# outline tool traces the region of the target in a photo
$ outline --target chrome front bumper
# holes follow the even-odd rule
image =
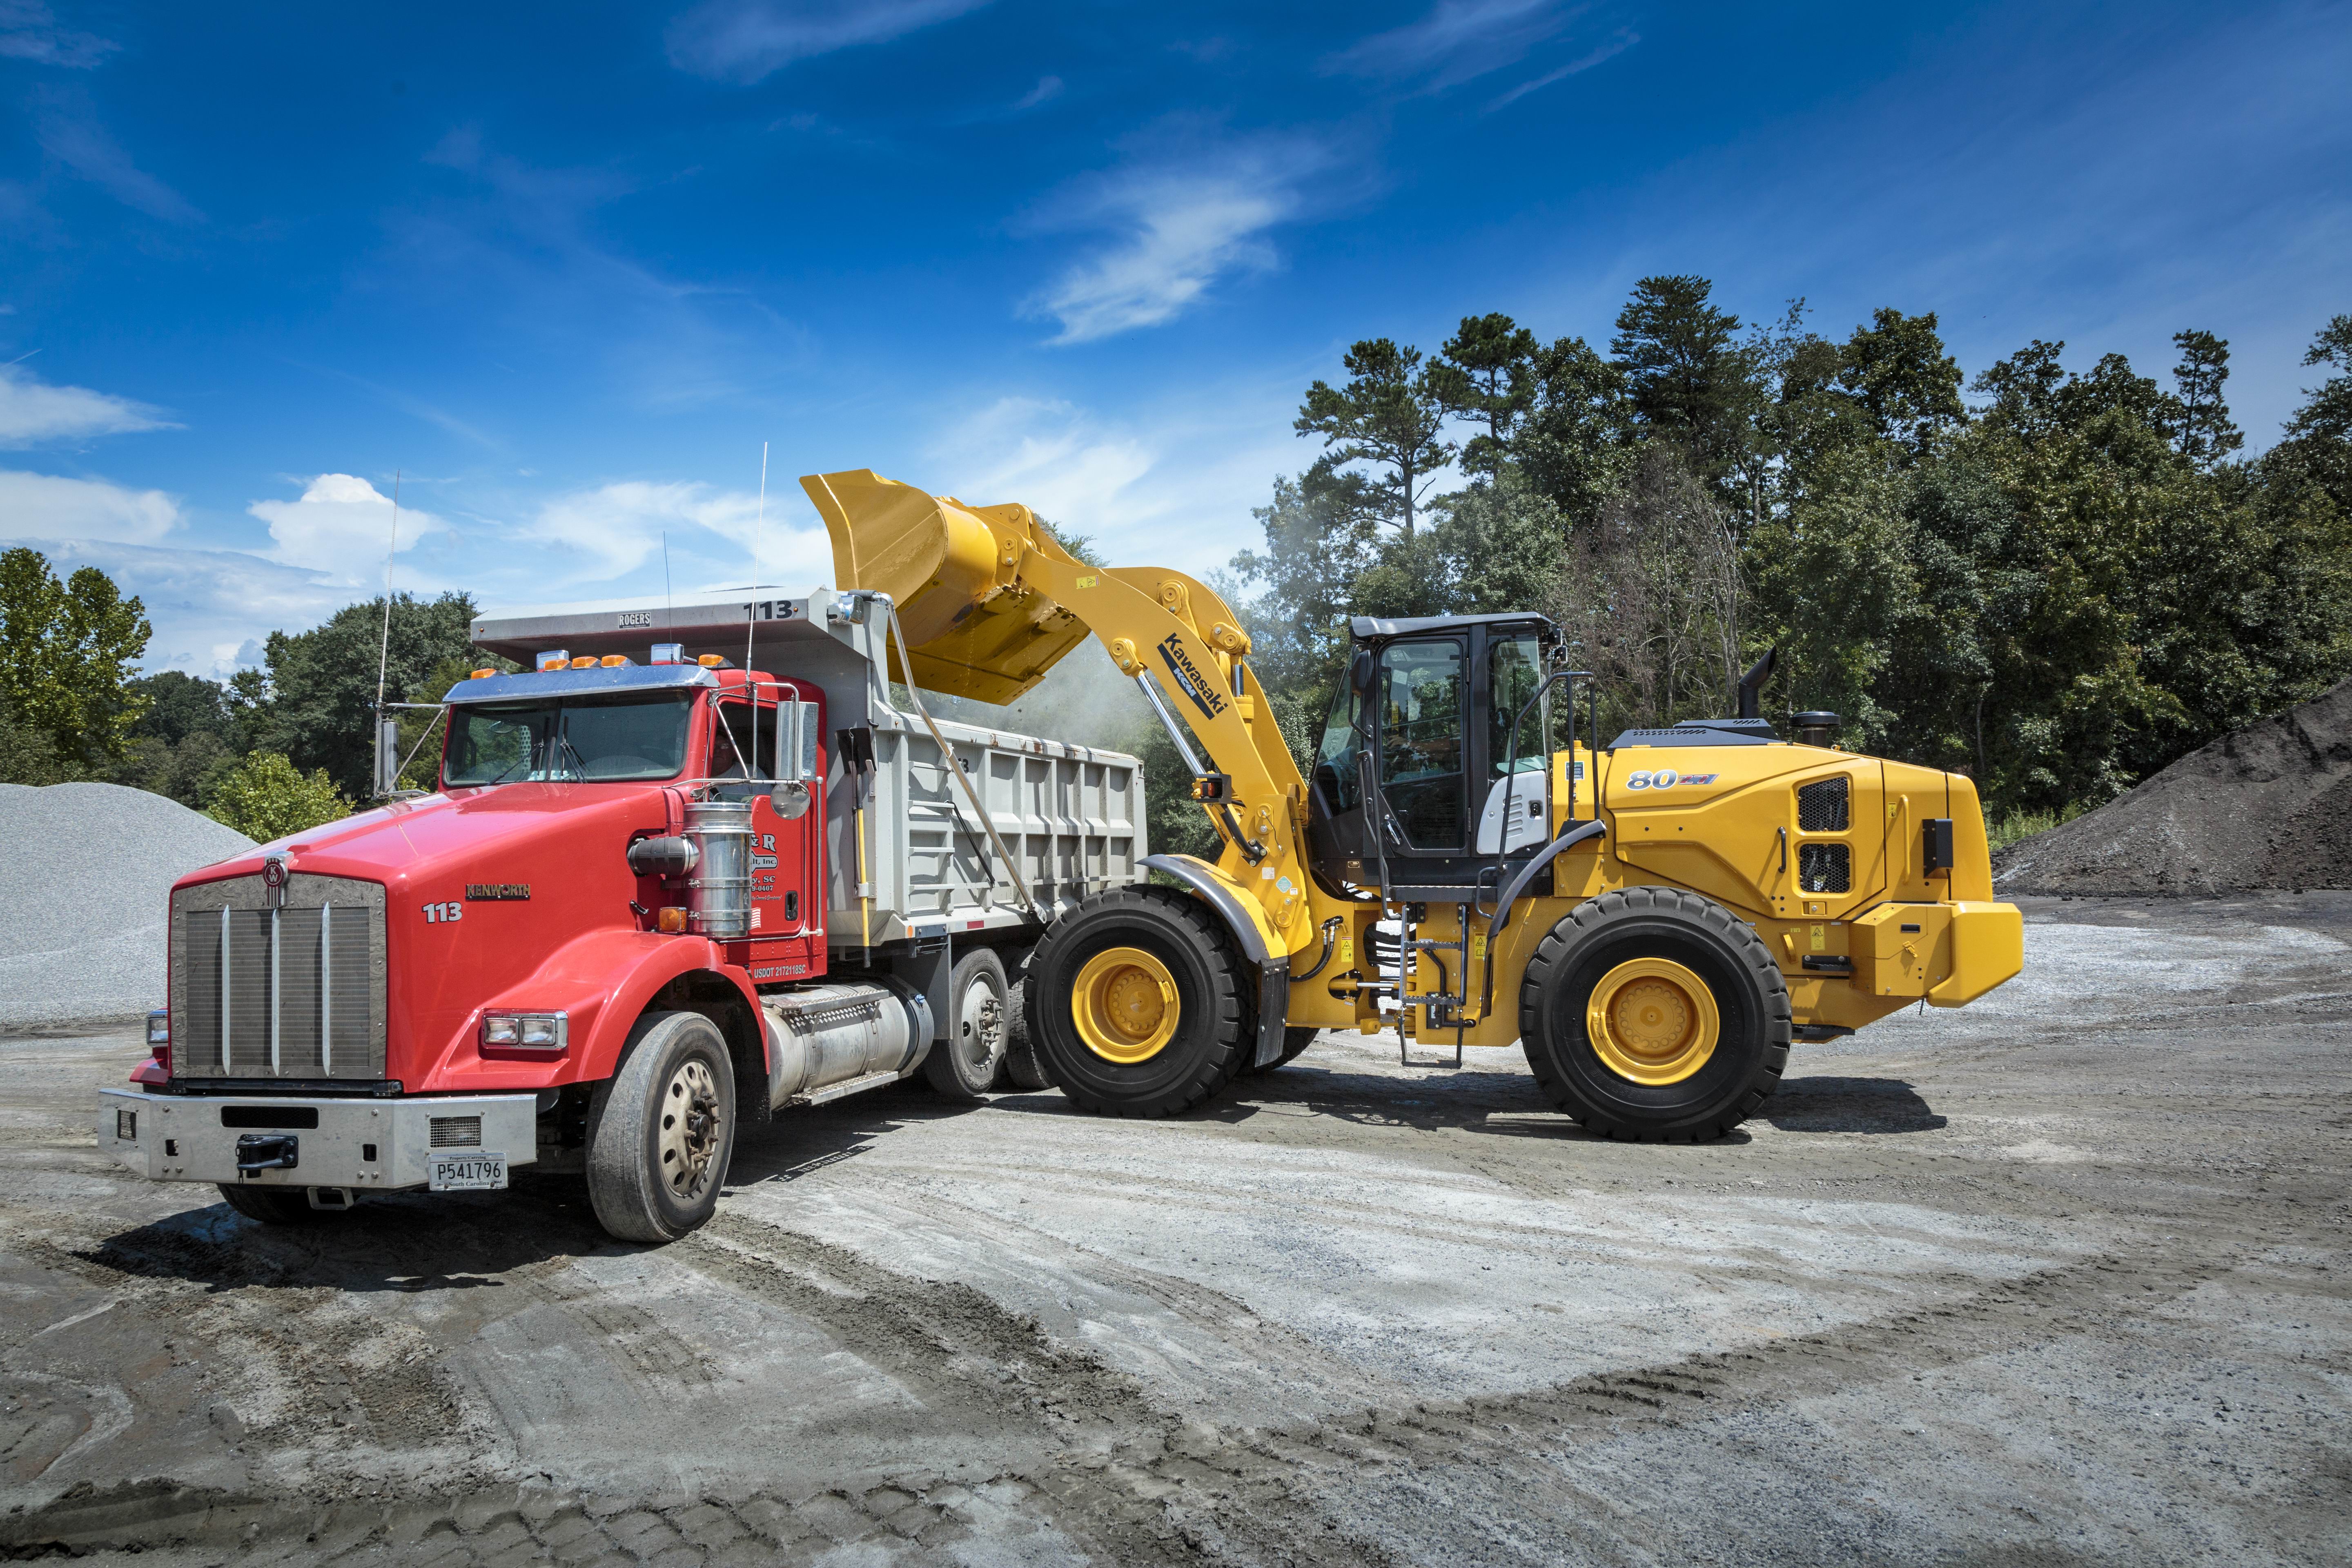
[[[102,1091],[96,1129],[100,1150],[150,1179],[219,1184],[391,1191],[426,1186],[428,1160],[435,1154],[476,1150],[505,1155],[509,1167],[532,1163],[536,1157],[537,1096],[531,1094],[390,1100],[173,1095],[112,1088]],[[248,1136],[293,1139],[291,1167],[239,1172],[239,1140]]]

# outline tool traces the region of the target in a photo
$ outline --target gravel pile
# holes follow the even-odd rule
[[[78,783],[38,788],[0,784],[0,1031],[54,1030],[137,1016],[164,1003],[167,902],[170,885],[187,871],[233,857],[253,846],[245,836],[162,795],[109,784]]]
[[[2352,679],[2313,700],[2231,733],[2176,762],[2117,800],[2057,828],[2013,845],[1994,861],[1995,880],[2003,892],[2078,895],[2209,895],[2257,889],[2352,889]]]

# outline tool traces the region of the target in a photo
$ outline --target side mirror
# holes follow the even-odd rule
[[[814,773],[819,725],[817,704],[796,701],[785,701],[776,704],[776,749],[772,778],[787,783],[803,783]]]
[[[799,781],[786,781],[776,784],[772,789],[769,796],[772,808],[778,816],[788,821],[796,819],[807,812],[812,801],[811,790],[806,783]]]
[[[1353,651],[1349,677],[1351,689],[1360,696],[1370,696],[1373,684],[1376,661],[1370,650],[1360,647]]]

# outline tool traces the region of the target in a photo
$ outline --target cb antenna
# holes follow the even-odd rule
[[[391,616],[394,561],[396,555],[399,500],[402,470],[395,468],[395,491],[392,502],[392,521],[384,579],[384,608],[380,646],[379,678],[374,711],[377,729],[376,742],[377,767],[376,788],[378,795],[389,793],[397,784],[397,776],[386,777],[386,754],[397,755],[397,731],[388,739],[384,733],[384,692],[388,662],[389,625]]]
[[[760,584],[760,552],[764,517],[764,493],[769,455],[769,443],[762,441],[758,506],[756,514],[751,554],[753,602],[747,605],[746,657],[743,665],[748,681],[752,661],[753,633],[756,626],[756,598]]]

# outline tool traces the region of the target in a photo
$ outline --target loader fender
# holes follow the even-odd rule
[[[569,1047],[556,1061],[484,1058],[476,1045],[479,1011],[474,1011],[446,1042],[422,1083],[409,1085],[412,1092],[536,1088],[596,1080],[612,1076],[633,1026],[657,992],[679,975],[706,970],[730,983],[741,996],[753,1019],[760,1016],[758,1003],[739,973],[724,966],[715,945],[703,938],[611,930],[588,933],[561,947],[532,974],[484,1001],[481,1008],[565,1012],[569,1021]]]
[[[1232,934],[1243,956],[1258,973],[1255,1037],[1251,1066],[1262,1068],[1277,1064],[1283,1053],[1289,982],[1289,952],[1281,933],[1273,926],[1257,900],[1248,894],[1242,884],[1218,868],[1194,857],[1181,855],[1147,856],[1140,864],[1183,882],[1208,906]]]

